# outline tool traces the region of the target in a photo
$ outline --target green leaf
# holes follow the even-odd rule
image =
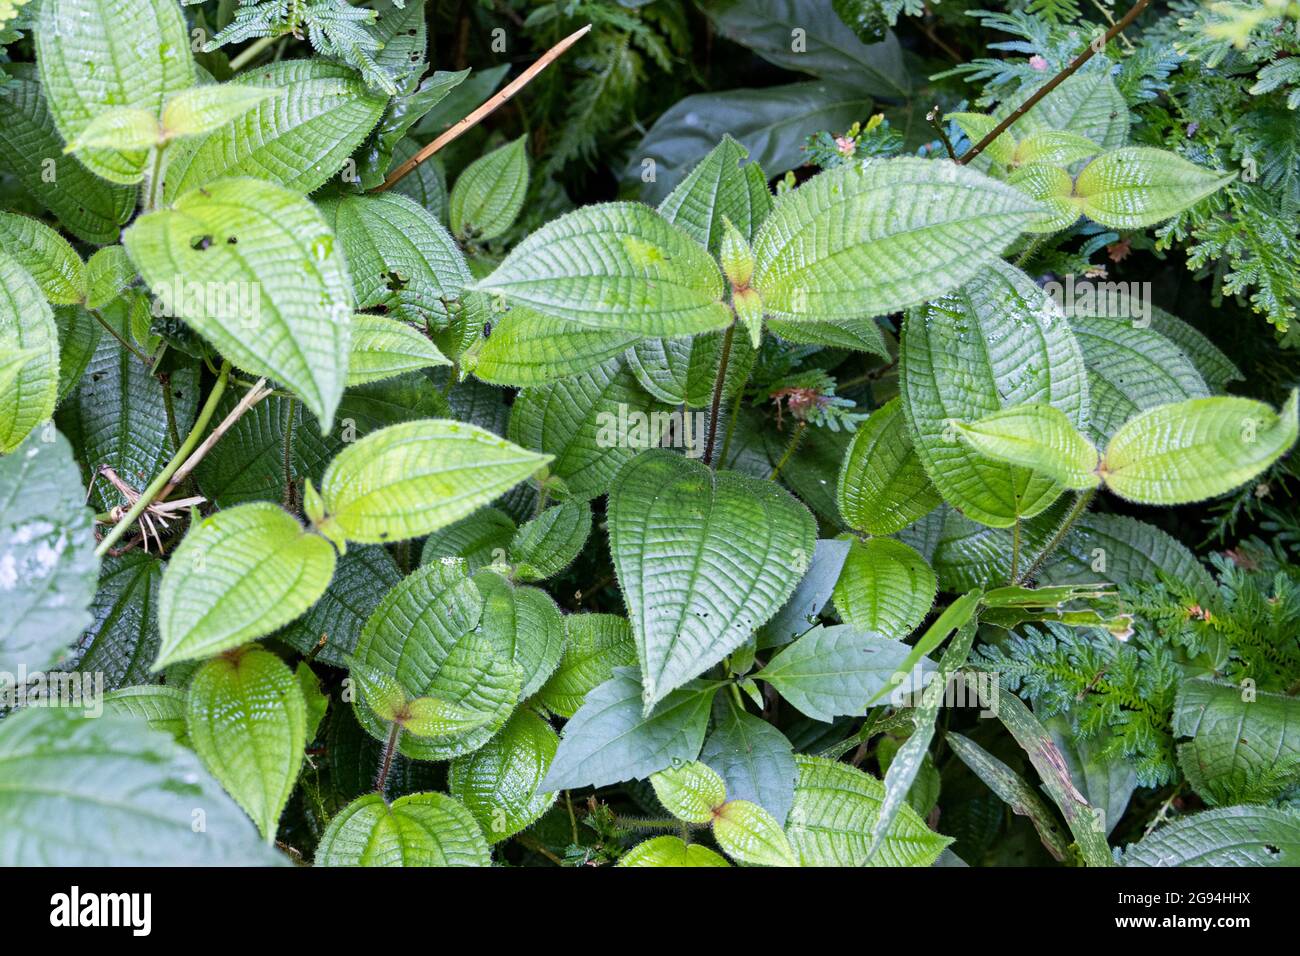
[[[458,177],[450,195],[449,210],[450,227],[453,234],[481,241],[498,237],[512,225],[521,211],[528,190],[529,174],[525,135],[476,159]]]
[[[787,602],[759,631],[757,645],[761,648],[778,647],[788,643],[806,632],[818,622],[819,616],[830,600],[848,553],[850,542],[846,540],[819,539],[815,545],[812,561]]]
[[[187,692],[173,687],[153,684],[126,687],[106,694],[103,700],[105,715],[127,718],[134,717],[143,719],[151,729],[162,731],[169,734],[179,743],[187,743],[185,713]]]
[[[723,333],[708,333],[692,337],[644,339],[626,352],[626,365],[633,373],[642,387],[659,401],[672,405],[685,405],[692,408],[706,408],[710,406],[721,357]],[[734,336],[723,389],[723,401],[731,401],[738,390],[744,387],[757,356],[749,336]],[[703,441],[699,435],[693,435],[692,439],[698,446],[695,454],[702,454]]]
[[[474,816],[491,843],[499,842],[523,830],[542,816],[556,801],[558,793],[540,790],[540,785],[556,753],[559,738],[547,722],[530,710],[520,709],[491,741],[474,753],[457,759],[449,766],[448,789]]]
[[[349,670],[349,680],[353,682],[360,695],[356,700],[364,703],[384,723],[394,722],[406,707],[411,698],[396,678],[349,655],[344,661]]]
[[[714,728],[704,743],[700,759],[718,773],[725,781],[726,793],[735,799],[743,799],[761,806],[783,825],[793,801],[796,772],[792,745],[782,732],[763,719],[748,713],[728,695],[718,700],[714,710]]]
[[[766,322],[768,331],[789,342],[808,345],[822,345],[868,353],[889,359],[890,354],[880,327],[875,321],[865,322],[858,319],[841,319],[822,321],[802,321],[794,322],[772,319]]]
[[[902,674],[911,674],[916,666],[924,661],[925,657],[938,648],[952,634],[959,631],[976,616],[982,599],[982,590],[974,589],[962,595],[947,606],[916,641],[898,671]],[[884,696],[885,688],[881,688],[867,701],[868,705],[873,704]]]
[[[1128,137],[1130,109],[1107,69],[1094,69],[1072,74],[1045,96],[1016,122],[1017,135],[1026,136],[1039,131],[1060,130],[1078,134],[1107,150],[1122,145]],[[1041,88],[1051,77],[1044,77],[1042,83],[1026,84],[999,106],[994,115],[1000,121]]]
[[[587,786],[600,787],[632,779],[643,779],[677,761],[693,761],[699,754],[707,727],[710,705],[719,685],[698,680],[670,692],[650,716],[643,715],[640,680],[634,668],[616,668],[613,677],[588,693],[582,706],[567,723],[556,756],[541,786],[546,790],[574,789]]]
[[[225,177],[251,177],[272,182],[302,194],[311,192],[335,175],[374,127],[386,107],[387,97],[370,92],[358,74],[347,67],[318,59],[284,61],[257,68],[237,77],[232,84],[276,91],[279,95],[263,100],[231,122],[202,137],[179,142],[170,148],[164,176],[164,198],[169,204],[185,192]]]
[[[552,221],[520,242],[490,276],[474,286],[561,319],[594,328],[627,330],[649,335],[683,335],[724,328],[732,319],[732,312],[722,301],[723,281],[715,260],[681,230],[650,209],[635,203],[607,203],[583,207]]]
[[[236,83],[202,85],[178,92],[167,99],[161,113],[162,132],[165,137],[186,137],[209,133],[234,121],[265,100],[282,95],[287,91],[259,87]]]
[[[58,393],[56,403],[61,403],[79,382],[102,337],[102,327],[88,311],[78,307],[58,307],[53,311],[60,345]],[[25,354],[25,349],[9,355]],[[7,389],[0,389],[0,393],[6,393]]]
[[[1236,397],[1201,398],[1157,407],[1137,415],[1120,428],[1107,446],[1102,463],[1102,475],[1110,490],[1123,498],[1146,504],[1185,504],[1220,495],[1254,478],[1291,448],[1298,436],[1297,391],[1293,389],[1280,415],[1262,402]]]
[[[1207,396],[1209,392],[1200,374],[1183,351],[1153,328],[1143,328],[1134,319],[1071,316],[1070,322],[1087,364],[1091,406],[1088,434],[1096,444],[1103,445],[1129,419],[1141,411],[1166,403]]]
[[[1205,594],[1214,593],[1213,581],[1196,556],[1182,543],[1158,528],[1128,516],[1090,513],[1082,517],[1037,577],[1040,584],[1062,584],[1110,581],[1123,585],[1145,582],[1158,583],[1163,575],[1192,585]]]
[[[1097,222],[1118,229],[1137,229],[1163,221],[1188,208],[1233,180],[1237,174],[1215,172],[1192,164],[1175,153],[1148,147],[1122,147],[1102,154],[1085,166],[1076,178],[1074,190],[1082,213]]]
[[[0,458],[0,587],[6,612],[0,618],[0,670],[14,675],[21,670],[46,670],[92,621],[87,609],[95,593],[99,562],[94,556],[93,513],[84,505],[85,495],[68,441],[55,431],[52,442],[41,441],[42,435],[33,435],[13,453]]]
[[[1095,446],[1077,430],[1064,412],[1051,405],[1031,403],[1006,407],[969,423],[955,422],[956,431],[978,452],[988,458],[1027,468],[1038,474],[1047,476],[1065,488],[1076,490],[1095,488],[1100,482],[1098,475],[1099,454]]]
[[[840,472],[837,487],[837,502],[841,514],[852,528],[875,535],[891,534],[900,530],[934,509],[942,500],[929,479],[911,443],[901,401],[896,397],[876,410],[856,431]]]
[[[87,308],[94,309],[102,308],[117,298],[121,292],[135,280],[137,273],[123,246],[114,245],[101,248],[89,257],[85,266],[85,304]]]
[[[175,452],[170,435],[164,389],[137,356],[121,347],[111,335],[103,335],[79,383],[58,410],[58,425],[76,446],[81,460],[93,467],[110,466],[121,479],[139,493]],[[177,427],[183,435],[193,423],[198,403],[199,376],[197,368],[179,368],[173,371],[168,385]],[[94,489],[88,499],[102,512],[130,502],[106,478],[94,476]]]
[[[14,174],[27,193],[51,211],[66,230],[86,242],[100,244],[116,241],[121,227],[136,209],[137,187],[109,183],[91,172],[75,158],[63,153],[63,142],[57,130],[33,67],[27,64],[5,64],[7,75],[0,84],[0,161]]]
[[[337,814],[322,835],[314,856],[317,866],[388,866],[487,867],[491,862],[489,846],[470,812],[453,798],[442,793],[416,793],[401,797],[388,804],[382,794],[372,793],[358,798]]]
[[[619,470],[643,448],[653,445],[654,413],[668,410],[639,387],[633,374],[615,358],[571,378],[519,392],[510,413],[509,436],[515,443],[553,456],[550,472],[564,480],[572,497],[590,500],[609,491]]]
[[[799,502],[776,484],[727,472],[715,473],[703,464],[661,449],[642,453],[621,472],[609,502],[610,550],[636,637],[643,682],[646,713],[670,691],[712,666],[741,644],[782,606],[795,587],[788,568],[806,569],[812,557],[816,534],[815,520]]]
[[[157,117],[168,95],[195,85],[195,72],[187,26],[177,4],[167,0],[51,0],[40,4],[34,36],[42,86],[52,115],[64,140],[72,144],[107,107],[139,108]],[[140,150],[91,149],[80,153],[79,160],[94,173],[115,183],[135,183],[143,177],[147,153]]]
[[[1017,815],[1027,817],[1033,825],[1042,843],[1059,863],[1065,861],[1069,855],[1069,844],[1055,815],[1035,790],[1007,765],[971,740],[955,732],[948,732],[944,739],[961,761],[1003,801]]]
[[[422,739],[403,733],[398,745],[402,753],[417,760],[448,760],[479,749],[503,726],[516,705],[523,679],[520,668],[513,661],[513,648],[496,644],[491,633],[476,633],[484,615],[484,599],[475,583],[458,564],[437,564],[422,566],[389,591],[368,620],[356,645],[355,660],[396,680],[409,697],[433,697],[489,719],[472,729],[446,738]],[[378,740],[387,738],[387,724],[361,701],[354,701],[354,709],[363,727]]]
[[[281,815],[299,776],[306,742],[306,703],[296,676],[276,655],[251,645],[203,664],[190,683],[186,705],[186,725],[191,745],[212,774],[254,820],[268,845],[274,841]]]
[[[700,844],[687,844],[677,836],[661,836],[646,840],[631,849],[620,858],[617,867],[729,867],[727,861],[714,851]]]
[[[443,558],[459,558],[464,560],[470,572],[492,564],[505,565],[508,555],[508,548],[516,532],[514,521],[502,511],[493,507],[483,507],[466,517],[431,534],[425,541],[421,559],[421,564],[429,564]]]
[[[1081,739],[1075,732],[1069,716],[1062,714],[1043,721],[1066,762],[1075,785],[1097,812],[1104,814],[1106,834],[1110,834],[1123,817],[1137,785],[1137,772],[1131,761],[1122,756],[1116,757],[1103,752],[1108,741],[1103,737]]]
[[[409,734],[418,738],[431,739],[462,736],[485,725],[493,718],[492,714],[470,710],[436,697],[424,696],[411,699],[400,708],[392,720]]]
[[[196,756],[162,731],[152,730],[139,718],[112,716],[87,721],[80,712],[65,708],[30,708],[7,717],[0,726],[0,777],[7,782],[0,794],[0,831],[26,837],[0,841],[0,866],[151,866],[274,865],[284,858],[264,844],[241,810],[205,771]],[[73,839],[71,834],[94,834],[94,839]]]
[[[1223,806],[1239,803],[1270,803],[1300,781],[1300,737],[1295,729],[1300,722],[1300,702],[1291,697],[1202,680],[1186,680],[1180,685],[1173,713],[1173,733],[1176,738],[1191,737],[1190,741],[1178,744],[1178,760],[1190,785],[1211,806]]]
[[[54,410],[59,384],[60,369],[58,331],[52,311],[36,281],[11,257],[0,249],[0,347],[22,355],[20,371],[9,370],[10,384],[0,396],[0,453],[6,454],[15,450],[36,426],[50,418]]]
[[[868,631],[894,639],[902,639],[912,632],[928,615],[937,591],[936,573],[915,549],[897,540],[886,538],[873,538],[866,541],[854,541],[834,590],[834,602],[841,619],[859,631]]]
[[[818,625],[777,654],[754,678],[769,682],[789,704],[813,719],[829,723],[839,715],[856,716],[865,713],[867,701],[878,691],[896,686],[896,675],[905,677],[908,672],[899,670],[909,655],[909,647],[903,643],[845,625],[826,627]]]
[[[531,475],[550,460],[549,456],[532,453],[473,425],[455,421],[430,419],[401,423],[371,433],[346,447],[330,464],[322,480],[321,493],[327,516],[317,527],[334,529],[349,541],[378,543],[398,541],[425,535],[462,518]]]
[[[1041,163],[1029,163],[1013,171],[1008,177],[1007,182],[1038,202],[1044,211],[1024,228],[1028,232],[1039,234],[1050,234],[1068,228],[1080,218],[1079,200],[1073,195],[1074,181],[1068,172],[1058,166]]]
[[[720,142],[699,162],[658,206],[659,214],[682,229],[716,256],[720,249],[724,219],[729,220],[747,240],[752,238],[773,206],[765,175],[757,162],[745,163],[749,152],[728,134],[724,134]]]
[[[998,126],[999,122],[995,117],[975,112],[957,112],[947,114],[943,117],[944,121],[954,121],[972,144],[980,142]],[[1008,128],[1002,132],[983,150],[983,154],[999,164],[1012,165],[1015,157],[1016,135]]]
[[[1174,343],[1191,361],[1211,391],[1222,392],[1230,382],[1243,379],[1241,371],[1224,353],[1199,331],[1184,321],[1159,308],[1151,307],[1151,320],[1153,328]]]
[[[338,559],[335,573],[326,591],[308,611],[277,634],[277,638],[304,654],[315,652],[322,638],[326,640],[316,653],[315,659],[336,667],[345,667],[344,657],[353,653],[363,626],[386,592],[400,581],[402,576],[395,562],[384,548],[377,546],[351,548]]]
[[[148,109],[118,106],[105,108],[91,119],[65,148],[65,152],[83,154],[89,151],[115,151],[121,154],[145,152],[163,142],[163,134],[156,113]],[[144,174],[142,169],[138,178],[142,179]]]
[[[726,801],[727,796],[725,782],[713,769],[698,761],[691,761],[669,767],[651,775],[649,781],[659,801],[672,815],[685,822],[701,824],[713,822],[716,812]]]
[[[727,802],[716,810],[712,829],[719,846],[729,855],[740,862],[753,865],[795,867],[800,865],[800,860],[778,821],[762,807],[746,800],[735,799]]]
[[[328,430],[346,381],[352,310],[346,263],[325,220],[308,201],[277,185],[248,179],[228,179],[180,196],[169,208],[141,216],[122,235],[128,253],[155,294],[164,298],[166,306],[239,367],[282,383],[297,394]]]
[[[335,569],[334,550],[324,539],[303,529],[295,518],[276,505],[264,501],[222,510],[192,526],[171,556],[160,587],[158,610],[161,644],[153,670],[181,661],[202,659],[236,647],[270,633],[301,615],[325,592]]]
[[[564,717],[572,717],[582,706],[587,696],[593,689],[611,679],[618,668],[636,664],[636,647],[630,625],[625,618],[609,614],[572,614],[564,617],[566,636],[563,656],[558,667],[538,693],[535,699],[549,710]]]
[[[105,558],[93,602],[90,607],[92,622],[81,636],[75,668],[84,672],[103,673],[106,688],[114,689],[151,680],[150,667],[158,652],[157,600],[164,565],[159,559],[137,550],[118,556]]]
[[[1009,265],[998,264],[955,292],[907,315],[900,346],[900,391],[916,451],[931,481],[947,502],[974,520],[1000,528],[1044,511],[1061,493],[1060,485],[1043,475],[985,458],[960,439],[951,421],[973,421],[1008,406],[1030,403],[1050,404],[1063,411],[1077,429],[1086,425],[1089,400],[1081,351],[1058,307],[1028,276]]]
[[[315,740],[329,707],[329,697],[322,689],[321,683],[307,660],[298,661],[294,674],[305,703],[306,723],[305,739],[309,743]]]
[[[79,255],[65,239],[47,225],[30,217],[12,213],[0,213],[0,250],[12,257],[33,277],[51,304],[78,304],[86,296],[87,280],[84,266]]]
[[[1016,191],[973,170],[941,161],[901,158],[848,165],[819,174],[799,188],[779,197],[755,240],[756,269],[753,282],[770,316],[789,320],[864,319],[917,304],[958,287],[991,264],[1038,210],[1035,204]]]
[[[543,580],[558,574],[571,564],[581,552],[591,532],[592,522],[591,506],[585,501],[572,500],[549,508],[520,527],[510,543],[509,558],[516,566],[516,574],[523,580]]]
[[[641,339],[640,333],[621,330],[595,329],[545,315],[528,308],[517,306],[497,316],[487,338],[479,340],[476,349],[468,353],[466,365],[479,379],[492,384],[525,387],[546,384],[584,372],[618,356]]]
[[[933,832],[910,806],[903,805],[887,830],[879,850],[873,855],[869,853],[870,835],[885,795],[884,786],[879,780],[848,765],[813,756],[795,755],[799,775],[786,832],[802,866],[930,866],[953,840]]]
[[[358,314],[353,317],[347,383],[348,387],[393,377],[412,371],[451,363],[428,338],[404,322],[375,315]]]
[[[520,697],[528,697],[541,688],[558,666],[563,655],[565,635],[563,616],[551,597],[539,588],[517,586],[489,568],[473,574],[473,578],[485,602],[480,633],[490,638],[496,646],[507,649],[524,676]]]
[[[1127,867],[1181,867],[1185,866],[1236,867],[1280,866],[1293,867],[1300,863],[1300,816],[1293,811],[1261,806],[1232,806],[1193,814],[1162,827],[1125,850],[1122,863]]]
[[[320,209],[342,243],[359,309],[381,308],[390,316],[412,322],[445,325],[450,315],[449,304],[460,299],[472,278],[464,259],[448,231],[428,212],[403,195],[384,193],[375,195],[349,196],[324,202]]]

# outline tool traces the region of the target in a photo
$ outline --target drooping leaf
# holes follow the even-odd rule
[[[42,85],[51,113],[65,142],[72,143],[103,110],[109,107],[140,108],[158,116],[166,96],[194,85],[195,75],[187,26],[178,6],[170,0],[53,0],[41,3],[34,33]],[[94,149],[81,152],[78,159],[95,174],[116,183],[137,183],[144,175],[147,153],[139,150]],[[121,47],[130,42],[130,51]]]
[[[875,778],[848,765],[817,757],[795,755],[799,774],[786,831],[802,866],[930,866],[953,840],[930,830],[910,806],[902,806],[887,831],[879,850],[873,855],[869,854],[870,836],[885,794],[883,783]]]
[[[70,708],[30,708],[6,718],[0,726],[0,770],[7,785],[0,792],[0,828],[7,834],[26,834],[26,838],[0,840],[0,866],[44,866],[273,865],[284,859],[262,842],[242,811],[204,770],[196,756],[162,731],[152,730],[140,718],[111,716],[90,720]],[[202,809],[202,828],[196,827],[195,809]],[[69,835],[94,833],[94,839],[73,839]]]
[[[941,161],[900,158],[845,166],[819,174],[799,188],[779,197],[754,242],[756,264],[753,282],[769,315],[788,320],[862,319],[911,306],[957,288],[992,263],[1038,209],[1023,194],[970,169]]]
[[[122,236],[127,251],[154,293],[164,298],[168,308],[241,368],[275,379],[294,391],[328,430],[347,378],[352,308],[347,269],[333,233],[312,204],[283,187],[252,179],[226,179],[181,195],[170,207],[139,217]]]
[[[490,843],[499,842],[528,827],[550,808],[559,794],[541,790],[540,785],[556,752],[558,741],[555,731],[541,718],[529,710],[520,709],[491,741],[474,753],[457,759],[450,766],[448,789],[475,817]]]
[[[93,512],[84,506],[85,496],[68,441],[56,432],[48,443],[37,433],[11,453],[0,458],[0,590],[6,612],[0,618],[0,670],[16,675],[23,667],[30,671],[47,669],[92,621],[87,609],[95,592],[99,563],[94,555]]]
[[[209,770],[254,820],[267,843],[273,843],[281,814],[296,783],[307,741],[307,716],[304,695],[293,672],[274,654],[254,646],[236,650],[203,664],[189,685],[186,706],[186,725],[191,745]]]
[[[815,545],[812,561],[790,597],[782,607],[758,632],[758,646],[762,648],[783,646],[803,634],[816,624],[819,616],[830,600],[848,554],[850,541],[834,539],[819,539]]]
[[[170,203],[185,192],[225,177],[252,177],[277,184],[301,194],[310,193],[335,175],[380,119],[388,99],[369,91],[357,72],[321,59],[283,61],[254,69],[237,77],[232,83],[276,90],[280,94],[265,99],[230,123],[202,137],[177,143],[171,149],[164,175],[164,199]]]
[[[929,612],[937,591],[937,579],[933,570],[920,554],[907,544],[890,538],[873,538],[866,541],[853,541],[834,591],[835,608],[844,622],[859,631],[871,632],[897,640],[904,638],[922,622]]]
[[[1097,474],[1099,454],[1095,446],[1075,428],[1066,414],[1055,406],[1033,403],[1006,407],[969,423],[955,422],[956,431],[978,452],[988,458],[1023,467],[1050,478],[1065,488],[1083,490],[1096,487],[1101,482]]]
[[[622,470],[610,498],[609,517],[611,552],[637,641],[647,712],[664,696],[738,647],[787,600],[795,585],[786,568],[807,569],[815,543],[815,521],[800,503],[777,485],[728,472],[714,473],[704,465],[664,450],[645,452]]]
[[[1284,454],[1295,443],[1300,423],[1297,410],[1297,391],[1293,390],[1279,414],[1266,404],[1248,399],[1222,396],[1196,399],[1160,406],[1139,414],[1122,426],[1106,447],[1101,467],[1107,488],[1124,498],[1145,504],[1184,504],[1219,495],[1253,478]]]
[[[566,634],[563,657],[558,667],[538,693],[536,699],[549,710],[564,717],[572,717],[583,704],[589,692],[613,678],[616,668],[636,665],[636,647],[631,628],[626,619],[610,614],[572,614],[564,618]]]
[[[926,473],[908,435],[901,400],[895,398],[874,412],[857,430],[840,472],[837,487],[837,500],[841,514],[851,527],[874,535],[893,534],[933,510],[942,500]]]
[[[312,516],[317,526],[330,535],[336,533],[347,540],[365,543],[393,542],[425,535],[462,518],[535,472],[551,458],[527,451],[476,426],[456,421],[431,419],[396,424],[371,433],[346,447],[330,464],[322,480],[320,494],[324,508],[324,518]]]
[[[1070,718],[1063,714],[1043,721],[1066,762],[1073,782],[1094,809],[1104,814],[1106,834],[1110,834],[1122,818],[1137,787],[1137,772],[1132,763],[1123,757],[1117,758],[1104,752],[1106,742],[1102,737],[1081,739],[1074,731]]]
[[[799,866],[800,862],[789,839],[783,831],[780,823],[760,805],[745,800],[734,799],[728,801],[719,808],[714,816],[713,833],[719,845],[728,855],[743,863],[762,866]]]
[[[168,733],[179,743],[186,744],[187,736],[185,717],[186,691],[165,685],[153,684],[143,684],[123,688],[104,694],[104,714],[111,716],[141,718],[152,729]]]
[[[324,592],[334,573],[335,552],[325,539],[302,528],[296,519],[277,505],[261,501],[219,511],[192,526],[170,558],[160,587],[158,609],[161,644],[153,670],[178,662],[206,658],[266,635],[303,614]]]
[[[634,668],[616,668],[613,677],[588,693],[583,704],[566,725],[557,754],[541,786],[546,790],[574,789],[587,786],[602,787],[628,779],[643,779],[677,761],[693,761],[699,754],[706,731],[710,706],[719,685],[697,680],[670,692],[648,717],[643,712],[640,680]]]
[[[338,813],[323,833],[315,854],[315,864],[321,866],[395,866],[482,867],[490,865],[490,850],[481,830],[468,810],[449,795],[438,793],[414,793],[399,798],[388,804],[382,794],[372,793],[358,798]]]
[[[453,234],[478,240],[492,239],[504,233],[513,223],[522,209],[529,182],[526,136],[522,136],[473,161],[458,177],[450,195],[449,210],[450,229]]]
[[[589,205],[552,221],[514,247],[495,272],[474,286],[555,317],[590,327],[664,335],[692,334],[725,327],[732,320],[731,310],[722,302],[723,280],[716,264],[707,252],[682,231],[649,208],[632,202]]]
[[[375,315],[358,314],[353,317],[347,381],[348,387],[381,380],[425,368],[451,363],[428,338],[404,322]]]

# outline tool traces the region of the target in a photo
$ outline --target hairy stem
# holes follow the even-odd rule
[[[793,432],[790,440],[782,456],[768,475],[768,480],[775,481],[798,447],[803,438],[807,428],[807,421],[800,421]]]
[[[1096,494],[1096,489],[1088,489],[1077,496],[1073,506],[1043,550],[1019,579],[1013,578],[1013,583],[1018,584],[1024,583],[1032,579],[1061,544],[1072,527],[1084,513]]]
[[[1013,526],[1012,539],[1012,549],[1009,579],[1009,584],[1014,585],[1017,581],[1022,543],[1022,524],[1018,513]]]
[[[380,192],[389,189],[420,164],[481,121],[510,99],[568,49],[592,29],[592,25],[588,24],[553,46],[517,78],[398,167],[373,191]]]
[[[121,520],[109,530],[96,549],[96,556],[102,558],[123,535],[168,484],[199,441],[199,437],[206,428],[226,387],[231,365],[227,360],[222,366],[216,382],[188,435],[176,453],[164,468],[151,482]]]
[[[400,724],[393,722],[382,752],[381,759],[375,782],[374,791],[383,795],[396,751],[402,728]]]
[[[704,462],[711,467],[717,468],[713,457],[719,413],[736,325],[734,320],[724,334],[718,368],[711,401],[708,430],[703,458]]]
[[[956,160],[959,165],[965,165],[982,152],[1015,122],[1079,69],[1134,21],[1148,5],[1151,0],[1137,0],[1127,14],[1101,36],[1095,39],[1063,70],[1040,88],[977,143]]]

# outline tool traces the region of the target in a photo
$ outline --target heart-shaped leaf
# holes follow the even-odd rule
[[[484,867],[490,865],[490,849],[472,815],[452,797],[439,793],[417,793],[404,796],[388,804],[382,794],[372,793],[358,798],[337,814],[322,835],[314,856],[317,866],[389,866]]]

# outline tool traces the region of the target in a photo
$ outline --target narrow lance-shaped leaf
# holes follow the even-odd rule
[[[412,371],[451,363],[425,335],[403,322],[381,316],[358,314],[353,317],[347,385],[354,386],[393,377]]]
[[[1074,191],[1080,211],[1089,218],[1112,228],[1137,229],[1168,219],[1224,186],[1236,177],[1233,173],[1219,173],[1196,166],[1174,153],[1148,147],[1124,147],[1103,154],[1090,162],[1077,176]]]
[[[1065,488],[1083,490],[1096,487],[1100,482],[1098,475],[1099,453],[1089,440],[1076,429],[1064,412],[1054,406],[1039,404],[1025,404],[1005,408],[970,423],[958,422],[953,426],[976,450],[987,457],[1021,466],[1051,478]]]

